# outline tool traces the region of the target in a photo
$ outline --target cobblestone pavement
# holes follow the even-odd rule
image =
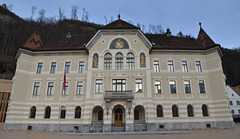
[[[0,124],[0,139],[239,139],[240,137],[240,124],[236,124],[236,128],[232,129],[218,129],[200,130],[178,131],[171,131],[151,132],[146,134],[146,132],[115,133],[94,134],[90,134],[66,133],[51,132],[37,131],[8,131],[2,130],[2,128],[3,124]]]

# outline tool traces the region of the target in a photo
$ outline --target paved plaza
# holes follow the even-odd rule
[[[0,127],[0,139],[53,139],[114,139],[146,139],[144,138],[153,139],[239,139],[240,135],[240,124],[237,124],[235,129],[220,129],[200,130],[178,131],[170,132],[172,131],[165,131],[157,133],[156,132],[143,134],[145,133],[141,132],[136,132],[136,134],[129,133],[125,134],[123,133],[115,134],[117,133],[109,134],[84,134],[62,133],[52,132],[30,131],[6,131],[2,129],[3,124],[1,124]]]

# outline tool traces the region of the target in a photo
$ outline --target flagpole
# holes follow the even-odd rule
[[[62,107],[61,109],[62,105],[62,92],[60,94],[60,105],[59,109],[58,122],[58,132],[60,132],[60,121],[61,111]],[[63,90],[61,91],[64,91],[65,94],[65,90],[66,78],[66,68],[64,71],[64,77],[63,81],[64,79],[63,86]]]

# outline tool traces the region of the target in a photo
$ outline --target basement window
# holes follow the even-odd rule
[[[211,128],[211,124],[206,124],[207,129],[208,128]]]
[[[28,130],[32,130],[32,126],[28,126]]]
[[[159,129],[164,129],[164,125],[159,125]]]

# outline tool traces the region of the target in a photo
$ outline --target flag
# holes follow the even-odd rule
[[[64,72],[64,77],[63,90],[65,94],[65,90],[66,80],[66,69]]]

